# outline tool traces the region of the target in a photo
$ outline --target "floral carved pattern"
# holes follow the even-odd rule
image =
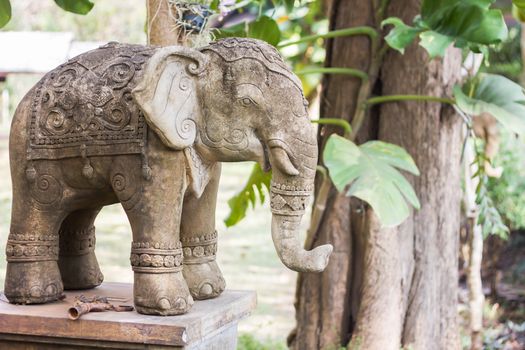
[[[28,262],[41,261],[58,260],[58,235],[44,235],[22,234],[10,234],[6,247],[7,262]]]
[[[211,261],[215,260],[217,249],[217,232],[212,232],[214,233],[204,235],[196,236],[187,236],[182,238],[182,242],[184,257],[184,264],[200,264]]]
[[[95,227],[91,225],[91,227],[74,231],[60,230],[59,235],[62,237],[68,237],[65,239],[61,239],[59,244],[60,250],[60,255],[66,256],[75,255],[84,255],[94,251],[96,242],[95,231]]]
[[[30,125],[30,136],[29,155],[30,159],[57,159],[82,155],[81,147],[87,156],[98,155],[129,154],[142,153],[145,142],[146,126],[143,115],[131,96],[131,91],[141,77],[144,64],[154,52],[154,48],[148,47],[111,43],[98,49],[72,59],[46,75],[40,82],[34,95]]]
[[[182,269],[183,257],[181,243],[179,242],[133,242],[130,259],[133,271],[137,272],[154,273],[180,272]]]

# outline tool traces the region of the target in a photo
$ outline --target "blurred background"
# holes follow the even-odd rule
[[[12,2],[13,18],[0,32],[0,287],[5,274],[5,244],[9,230],[11,195],[8,152],[8,140],[10,120],[19,101],[43,74],[68,59],[110,41],[146,44],[145,28],[146,8],[143,0],[115,1],[98,1],[88,16],[81,16],[63,11],[51,1],[16,0]],[[252,170],[252,163],[224,164],[220,187],[217,215],[217,226],[219,237],[218,261],[227,282],[227,288],[257,290],[258,305],[254,314],[239,325],[245,341],[240,344],[258,344],[256,349],[271,349],[284,348],[287,336],[295,324],[294,298],[296,275],[281,264],[274,250],[270,235],[270,212],[267,203],[248,210],[248,216],[234,227],[226,227],[224,221],[229,213],[228,200],[240,191]],[[504,343],[516,333],[525,333],[525,216],[525,143],[514,135],[486,127],[488,142],[492,142],[496,150],[492,166],[501,173],[489,180],[489,192],[511,233],[507,238],[493,235],[486,238],[482,274],[484,278],[485,294],[494,296],[487,300],[485,310],[485,336],[493,349],[504,349]],[[132,273],[129,262],[129,252],[117,249],[131,241],[131,231],[126,217],[119,204],[104,208],[97,220],[97,254],[106,282],[132,282]],[[328,20],[322,16],[321,1],[314,0],[302,2],[291,11],[286,11],[283,6],[270,6],[263,1],[256,6],[236,9],[228,15],[233,26],[261,10],[275,18],[284,39],[298,39],[303,32],[320,33],[327,31]],[[498,5],[507,12],[506,18],[510,31],[509,39],[496,50],[489,52],[489,62],[481,67],[483,71],[501,74],[521,84],[525,82],[523,64],[525,35],[522,39],[522,27],[510,14],[510,1],[497,1]],[[282,52],[296,70],[315,66],[324,60],[322,41],[310,45],[285,47]],[[304,77],[305,94],[312,104],[312,114],[316,114],[320,76],[313,74]],[[463,287],[465,283],[464,259],[459,264]],[[460,296],[460,301],[467,303],[467,296]]]

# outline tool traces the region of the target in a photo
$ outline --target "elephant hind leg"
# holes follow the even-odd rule
[[[63,222],[59,232],[60,251],[58,264],[64,285],[64,289],[68,290],[85,289],[93,288],[101,284],[103,280],[103,275],[100,269],[95,253],[95,231],[94,222],[101,208],[74,211],[69,214]]]
[[[58,210],[52,212],[39,210],[33,207],[25,201],[14,201],[10,232],[6,247],[7,265],[4,293],[9,301],[16,304],[39,304],[61,299],[63,295],[63,285],[57,262],[58,256],[58,227],[66,214]]]

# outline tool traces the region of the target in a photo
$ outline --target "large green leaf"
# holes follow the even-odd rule
[[[265,192],[264,188],[269,191],[271,179],[271,171],[265,173],[257,162],[253,168],[249,178],[243,189],[236,195],[228,200],[228,204],[230,208],[230,213],[224,221],[227,227],[231,227],[241,221],[246,215],[247,210],[250,204],[255,207],[257,201],[256,198],[258,193],[261,205],[265,200]]]
[[[274,46],[276,46],[279,42],[281,37],[281,33],[278,25],[276,21],[271,18],[267,16],[262,16],[253,22],[249,23],[248,28],[248,37],[263,40]]]
[[[248,23],[243,22],[227,28],[223,28],[216,30],[215,35],[216,39],[228,37],[248,37],[263,40],[274,46],[278,44],[281,38],[281,33],[276,21],[267,16],[262,16],[259,18],[252,22]]]
[[[437,32],[433,31],[426,31],[420,34],[420,44],[429,54],[431,58],[438,56],[443,55],[446,49],[454,42],[454,38],[449,36],[443,35]]]
[[[496,9],[489,9],[494,0],[424,0],[422,8],[422,23],[430,29],[444,35],[456,38],[461,38],[469,42],[480,44],[491,44],[500,42],[506,39],[508,32],[503,16],[500,10]]]
[[[454,94],[458,107],[466,113],[477,116],[482,113],[489,113],[495,117],[500,123],[511,131],[520,134],[525,134],[525,96],[522,87],[509,79],[499,75],[487,74],[481,74],[478,78],[466,83],[462,90],[458,85],[454,89]]]
[[[413,22],[413,27],[405,24],[398,18],[389,18],[382,23],[387,24],[393,24],[394,28],[386,37],[387,43],[392,47],[400,51],[409,45],[419,33],[421,40],[420,44],[428,51],[431,57],[442,56],[449,45],[455,42],[457,47],[469,47],[480,51],[479,46],[500,43],[508,37],[508,30],[500,10],[489,8],[494,0],[423,0],[421,16],[416,17]]]
[[[522,22],[525,22],[525,0],[514,0],[512,1],[513,5],[512,12],[515,18]]]
[[[8,23],[11,18],[11,5],[9,0],[0,0],[0,28],[4,26]]]
[[[389,46],[403,53],[405,48],[414,40],[421,31],[421,29],[412,27],[405,24],[401,19],[395,17],[391,17],[384,20],[381,24],[382,27],[386,25],[393,25],[393,28],[388,34],[385,38]]]
[[[95,4],[88,0],[54,0],[57,5],[63,9],[67,11],[72,13],[84,15],[90,12],[94,5]]]
[[[329,171],[330,177],[336,188],[342,192],[350,184],[347,195],[357,197],[365,201],[372,207],[384,226],[395,226],[400,224],[409,216],[410,212],[407,201],[415,208],[420,209],[420,203],[411,185],[397,169],[401,169],[419,176],[419,170],[410,156],[402,147],[379,141],[371,141],[359,146],[349,140],[337,135],[332,135],[327,142],[323,154],[324,162]]]

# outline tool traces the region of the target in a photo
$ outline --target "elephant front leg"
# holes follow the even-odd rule
[[[182,264],[183,256],[179,235],[182,200],[185,188],[185,175],[184,160],[180,158],[178,153],[171,152],[170,159],[159,159],[160,155],[150,156],[150,165],[152,169],[152,177],[148,180],[144,180],[139,168],[135,174],[128,167],[113,175],[112,179],[113,187],[127,214],[133,231],[130,260],[134,274],[134,303],[137,311],[142,314],[161,315],[176,315],[188,312],[194,302],[182,274]]]
[[[221,294],[225,288],[225,281],[221,271],[216,262],[217,242],[217,233],[215,229],[215,212],[218,187],[220,175],[220,164],[216,164],[210,180],[202,196],[198,199],[190,194],[184,200],[182,219],[181,238],[184,255],[184,268],[183,273],[192,295],[196,299],[201,300],[215,297]]]

